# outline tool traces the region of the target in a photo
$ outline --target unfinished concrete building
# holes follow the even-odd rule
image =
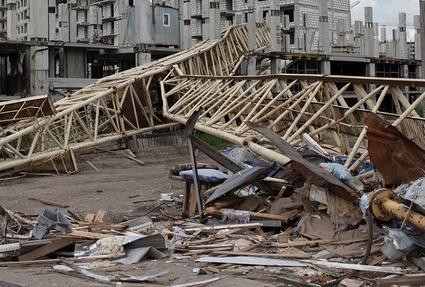
[[[203,40],[209,39],[211,35],[216,38],[219,35],[210,26],[215,25],[217,31],[223,30],[234,24],[243,23],[247,23],[249,14],[254,8],[249,6],[249,1],[241,0],[202,1],[198,0],[191,0],[189,1],[183,1],[182,5],[188,5],[189,10],[182,7],[184,21],[190,20],[191,28],[190,32],[193,43],[197,43]],[[288,50],[293,52],[318,50],[319,30],[319,5],[320,1],[316,0],[303,1],[285,0],[280,0],[278,11],[280,19],[280,27],[288,37],[288,41],[284,44]],[[343,0],[341,1],[329,1],[328,5],[329,12],[330,30],[336,35],[337,28],[339,23],[343,22],[346,30],[350,27],[350,0]],[[260,1],[254,1],[255,11],[255,21],[259,23],[269,22],[270,18],[270,1]]]
[[[221,31],[234,24],[247,23],[252,25],[266,23],[275,31],[271,40],[277,44],[268,51],[268,55],[257,55],[256,66],[261,69],[256,72],[275,73],[300,73],[380,76],[387,77],[419,77],[420,65],[419,16],[416,17],[416,37],[414,43],[407,43],[406,14],[401,12],[398,19],[399,28],[393,30],[391,39],[386,38],[386,27],[380,27],[374,20],[372,7],[366,7],[364,13],[364,21],[355,21],[351,26],[351,8],[349,0],[338,1],[332,0],[320,1],[316,0],[304,1],[260,1],[256,0],[214,1],[185,0],[180,3],[182,48],[188,48],[202,41],[219,36]],[[270,70],[270,52],[274,53],[274,58],[271,62],[274,68]],[[265,65],[267,71],[263,71]]]
[[[51,0],[47,1],[25,0],[0,1],[0,35],[3,40],[1,51],[0,94],[20,96],[30,94],[34,95],[47,94],[52,89],[75,90],[91,83],[97,79],[176,52],[180,46],[179,22],[177,4],[172,2],[163,3],[146,1],[120,0]],[[162,21],[155,21],[161,17]]]
[[[296,73],[348,75],[363,75],[389,77],[419,77],[421,56],[420,49],[420,18],[416,16],[415,25],[416,34],[414,43],[407,43],[406,14],[399,13],[399,28],[392,31],[393,37],[387,39],[385,28],[374,22],[372,8],[366,8],[364,21],[356,21],[351,25],[350,0],[303,1],[219,0],[202,1],[198,0],[51,0],[47,1],[25,0],[11,0],[0,4],[0,35],[4,40],[1,46],[0,68],[0,95],[46,95],[50,90],[75,90],[91,83],[96,79],[132,68],[193,46],[205,40],[219,38],[223,30],[234,24],[247,23],[251,34],[256,25],[266,24],[271,30],[271,45],[266,51],[258,51],[254,42],[249,42],[250,55],[242,61],[242,74]]]

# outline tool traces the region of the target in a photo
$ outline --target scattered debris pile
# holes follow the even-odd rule
[[[305,136],[305,144],[296,149],[268,128],[248,121],[247,126],[265,139],[290,161],[285,165],[268,161],[243,147],[230,148],[221,152],[200,139],[194,132],[199,112],[189,118],[185,129],[191,162],[171,169],[169,178],[185,182],[184,192],[181,196],[167,193],[161,194],[155,206],[145,213],[109,216],[103,211],[82,216],[77,212],[65,211],[69,206],[38,200],[44,204],[61,208],[43,210],[36,216],[28,216],[0,208],[0,249],[1,267],[40,264],[50,264],[53,271],[101,282],[144,282],[160,280],[167,276],[168,271],[140,276],[122,274],[118,266],[135,266],[145,259],[155,259],[192,264],[194,273],[212,276],[208,279],[174,286],[202,286],[219,280],[225,276],[240,276],[264,281],[284,283],[290,286],[366,286],[419,285],[425,278],[424,234],[425,229],[424,162],[424,151],[387,122],[373,114],[365,118],[371,162],[366,162],[353,173],[344,167],[345,157]],[[208,156],[214,163],[197,163],[196,149]]]

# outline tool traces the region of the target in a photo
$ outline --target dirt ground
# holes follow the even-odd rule
[[[142,166],[121,156],[108,153],[77,155],[77,161],[80,171],[76,174],[64,176],[40,176],[23,178],[0,183],[0,203],[8,209],[31,215],[39,214],[46,206],[40,203],[27,199],[32,197],[69,205],[69,209],[84,214],[88,212],[95,212],[100,209],[118,213],[134,211],[146,207],[132,203],[139,200],[159,199],[162,192],[173,192],[180,193],[184,190],[181,182],[173,182],[168,178],[169,170],[177,164],[188,162],[189,158],[184,148],[162,147],[146,152],[139,153],[138,158],[142,159],[146,164]],[[139,284],[139,286],[167,286],[175,284],[204,280],[220,276],[220,280],[207,285],[211,287],[229,286],[242,287],[285,286],[263,283],[261,279],[238,277],[231,275],[197,275],[193,272],[193,268],[201,266],[189,260],[178,260],[171,257],[161,260],[153,260],[145,261],[126,270],[120,272],[142,276],[154,274],[165,270],[171,272],[162,277],[154,284]],[[18,284],[22,286],[105,286],[96,282],[54,272],[50,266],[37,266],[21,268],[0,268],[0,287],[9,286],[6,282]],[[100,172],[94,170],[86,161],[94,165]]]

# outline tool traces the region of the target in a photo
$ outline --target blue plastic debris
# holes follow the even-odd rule
[[[229,176],[226,174],[218,170],[212,169],[198,169],[198,176],[200,181],[205,183],[216,184],[220,184],[224,182]],[[179,172],[179,176],[183,177],[186,181],[194,182],[193,181],[193,171],[191,170],[187,170]]]
[[[349,170],[342,165],[337,163],[320,163],[319,166],[327,170],[335,176],[335,177],[348,186],[358,191],[364,190],[363,189],[363,184],[349,172]]]

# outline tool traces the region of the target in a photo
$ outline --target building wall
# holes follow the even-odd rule
[[[136,33],[136,43],[153,44],[152,27],[152,19],[150,11],[151,11],[151,7],[149,1],[150,0],[138,0],[135,5],[135,21],[136,29],[135,27]]]
[[[172,46],[180,46],[180,36],[178,14],[178,10],[174,9],[174,8],[155,5],[154,8],[153,37],[155,45]]]
[[[293,20],[291,21],[292,33],[292,43],[291,47],[293,51],[298,50],[299,39],[304,39],[304,33],[308,33],[312,38],[310,42],[313,49],[318,46],[318,30],[319,24],[318,5],[320,0],[281,0],[280,3],[282,11],[281,24],[283,21],[284,7],[293,7]],[[242,21],[246,23],[247,1],[243,0],[220,0],[220,29],[223,30],[236,23],[240,17]],[[206,38],[201,36],[205,34],[206,25],[202,23],[208,22],[208,12],[203,9],[209,5],[203,7],[200,0],[191,0],[191,9],[192,17],[191,21],[193,45]],[[329,3],[329,17],[331,34],[331,38],[335,42],[337,37],[332,37],[337,27],[338,19],[345,19],[347,32],[350,28],[350,23],[351,19],[350,10],[350,0],[331,0]],[[257,12],[262,13],[266,22],[269,8],[269,0],[256,0],[255,5]],[[306,17],[307,27],[301,27]],[[202,1],[207,3],[209,1]]]

